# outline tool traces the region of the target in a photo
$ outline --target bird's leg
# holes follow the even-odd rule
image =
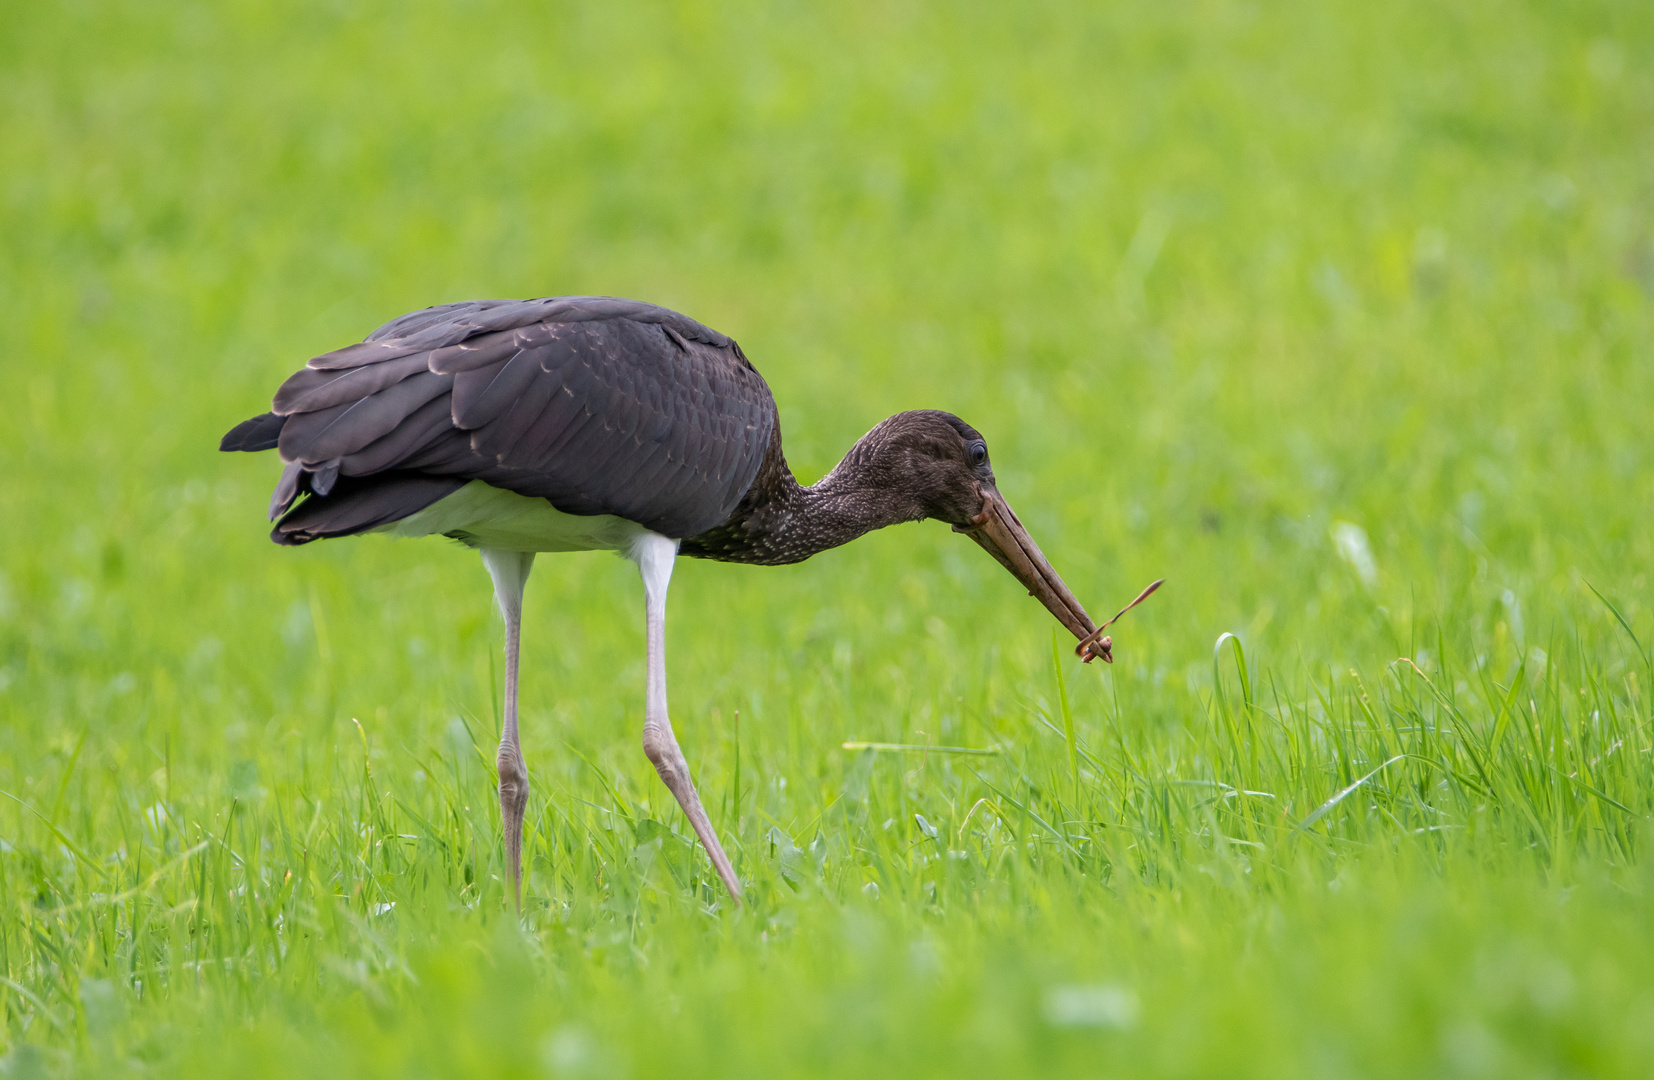
[[[481,554],[494,582],[496,599],[505,623],[505,694],[502,733],[496,761],[504,840],[516,908],[521,909],[521,848],[523,821],[528,791],[528,777],[519,742],[517,706],[521,610],[524,588],[535,554],[484,548]]]
[[[675,737],[667,711],[665,649],[665,601],[678,542],[653,533],[645,533],[634,546],[631,555],[638,564],[645,588],[647,660],[646,706],[643,739],[644,749],[662,779],[682,807],[730,895],[739,903],[741,895],[740,885],[714,831],[692,781],[688,766]]]

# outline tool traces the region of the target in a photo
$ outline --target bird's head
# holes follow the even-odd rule
[[[901,501],[903,520],[938,519],[974,540],[1014,575],[1050,612],[1083,642],[1098,628],[1037,546],[997,488],[986,441],[978,431],[955,415],[935,410],[902,412],[878,425],[857,444],[848,460],[867,481]],[[1082,646],[1082,658],[1111,660],[1105,639]]]

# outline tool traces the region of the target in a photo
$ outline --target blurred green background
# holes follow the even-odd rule
[[[471,1076],[1646,1076],[1654,1066],[1650,537],[1654,240],[1654,8],[1636,2],[823,4],[228,3],[7,5],[0,32],[0,1075]],[[525,916],[507,914],[492,786],[500,631],[477,557],[453,544],[372,538],[277,550],[262,517],[276,462],[214,449],[295,367],[407,310],[457,299],[568,293],[629,295],[671,306],[736,337],[775,391],[792,466],[812,482],[873,422],[906,407],[951,409],[985,432],[1004,493],[1095,616],[1164,575],[1168,586],[1119,626],[1114,667],[1079,667],[1042,610],[984,555],[937,524],[897,527],[790,569],[679,563],[668,638],[676,727],[751,900],[731,907],[641,752],[642,596],[631,566],[604,554],[544,557],[528,589],[523,705],[532,794]],[[969,747],[987,755],[845,751],[847,739]]]

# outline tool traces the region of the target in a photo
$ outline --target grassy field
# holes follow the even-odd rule
[[[1645,1077],[1654,1072],[1654,439],[1654,8],[1644,3],[726,4],[230,3],[6,5],[0,49],[0,1076],[471,1077],[827,1076]],[[278,550],[262,518],[275,462],[214,450],[291,369],[409,309],[462,298],[563,293],[632,295],[673,306],[737,337],[776,392],[793,467],[813,481],[872,423],[905,407],[952,409],[986,433],[1003,491],[1096,617],[1163,575],[1167,587],[1119,626],[1114,667],[1080,667],[1048,616],[978,549],[936,523],[892,529],[790,569],[679,564],[669,633],[674,721],[750,899],[732,908],[642,753],[642,591],[629,564],[598,553],[541,559],[525,617],[524,743],[532,776],[524,916],[509,913],[492,788],[501,631],[477,557],[453,544],[365,539]],[[980,753],[846,751],[852,740],[970,748]]]

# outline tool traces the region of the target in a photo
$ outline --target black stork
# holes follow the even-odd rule
[[[885,526],[934,517],[979,543],[1080,639],[1080,657],[1111,659],[1109,645],[998,492],[984,437],[957,416],[932,410],[902,412],[878,424],[818,484],[801,486],[785,462],[771,391],[734,340],[672,310],[607,296],[455,302],[410,313],[379,328],[364,341],[314,358],[276,391],[272,411],[239,424],[222,439],[222,451],[278,450],[285,466],[270,503],[274,541],[285,546],[373,531],[405,537],[444,535],[480,550],[505,622],[505,702],[497,771],[507,862],[520,906],[522,824],[529,783],[518,734],[517,697],[521,601],[536,553],[612,549],[635,561],[644,585],[647,664],[643,749],[686,814],[732,898],[741,888],[696,792],[667,714],[664,604],[676,555],[759,565],[791,564]]]

